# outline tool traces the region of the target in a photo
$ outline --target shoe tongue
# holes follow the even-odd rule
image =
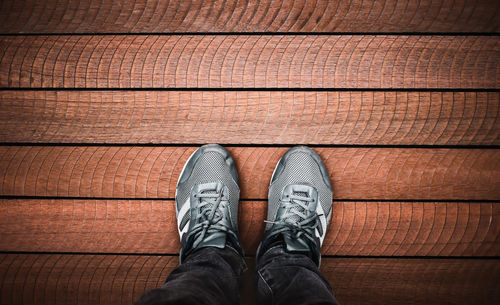
[[[225,248],[226,242],[226,237],[227,237],[226,233],[222,232],[213,232],[215,233],[208,234],[198,246],[198,248],[205,247],[210,247]]]
[[[226,240],[227,234],[224,232],[215,232],[209,233],[207,232],[203,240],[198,244],[197,248],[206,247],[211,247],[224,248],[226,244]],[[207,203],[203,208],[205,211],[215,209],[215,204],[211,202],[216,198],[201,198],[201,200]],[[217,190],[204,190],[202,194],[218,194]],[[217,210],[216,213],[220,213]]]
[[[297,239],[292,237],[287,234],[284,234],[284,240],[286,247],[287,252],[310,252],[311,250],[304,238]]]
[[[293,237],[288,234],[284,234],[283,238],[286,246],[286,250],[289,252],[310,252],[310,248],[305,239],[301,238],[298,239]],[[299,205],[295,205],[289,210],[292,211],[298,212],[302,214],[306,214],[306,209]],[[300,197],[308,198],[308,192],[293,192],[293,195]],[[289,218],[295,222],[299,222],[303,220],[297,215],[293,215]],[[300,200],[299,198],[294,200]]]
[[[305,209],[302,207],[298,205],[296,205],[289,210],[305,214]],[[307,198],[308,196],[309,195],[305,192],[293,192],[293,195],[302,197]],[[299,222],[302,220],[298,215],[294,215],[289,218],[295,222]]]
[[[214,205],[210,200],[206,200],[209,198],[202,198],[201,200],[208,203],[208,204],[204,206],[204,209],[211,209],[215,206]],[[217,191],[215,190],[207,190],[202,192],[204,193],[202,194],[217,194]],[[210,199],[212,199],[211,197]]]
[[[294,192],[293,194],[297,196],[303,197],[307,198],[308,196],[309,195],[305,192]]]

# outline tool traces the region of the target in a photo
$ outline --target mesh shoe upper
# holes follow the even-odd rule
[[[212,144],[203,146],[193,153],[187,162],[179,178],[176,191],[176,207],[178,228],[181,240],[181,260],[188,251],[196,248],[211,246],[223,248],[227,241],[241,252],[241,247],[238,240],[237,220],[239,193],[238,178],[234,162],[229,153],[219,145]]]
[[[331,218],[333,193],[327,171],[319,155],[309,148],[300,146],[290,149],[282,158],[277,165],[269,186],[267,223],[263,242],[259,249],[259,253],[276,235],[281,235],[288,251],[294,251],[303,252],[312,251],[314,259],[319,263],[319,251],[326,233],[326,228]]]

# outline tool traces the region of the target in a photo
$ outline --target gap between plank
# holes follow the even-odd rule
[[[113,32],[93,33],[89,32],[79,33],[70,33],[66,32],[50,33],[32,32],[34,33],[0,33],[0,36],[146,36],[150,35],[171,36],[180,36],[184,35],[195,36],[273,36],[304,36],[308,35],[313,36],[341,36],[339,35],[350,36],[378,35],[391,36],[500,36],[500,33],[496,32],[145,32],[141,33],[119,32]]]
[[[298,145],[306,146],[316,148],[388,148],[436,149],[500,149],[500,145],[411,145],[357,144],[297,144],[293,143],[279,144],[256,144],[224,143],[218,143],[225,147],[246,147],[250,148],[255,147],[271,148],[280,147],[292,147]],[[0,147],[5,146],[46,146],[69,147],[153,147],[199,147],[208,143],[59,143],[39,142],[35,143],[25,142],[0,142]]]
[[[55,87],[0,87],[0,91],[128,91],[180,91],[184,92],[188,91],[192,91],[196,92],[201,91],[219,91],[253,92],[257,91],[270,92],[280,91],[287,92],[363,92],[500,92],[500,88],[331,88],[294,88],[290,87],[284,88],[280,88],[256,87],[252,88],[236,87],[220,87],[216,88],[198,87],[174,87],[166,88],[152,87],[130,88],[108,87],[104,88],[94,87],[87,87],[83,88],[79,87],[63,87],[59,88]]]
[[[21,199],[28,200],[34,199],[45,200],[111,200],[118,201],[122,200],[133,201],[175,201],[175,198],[158,198],[136,197],[88,197],[66,196],[34,196],[12,195],[0,195],[0,199],[13,200],[17,200]],[[391,203],[389,202],[403,203],[407,202],[410,203],[414,202],[425,203],[467,203],[500,203],[500,200],[495,200],[487,199],[483,200],[473,199],[404,199],[360,199],[333,199],[333,203],[338,202],[384,202]],[[257,198],[240,198],[239,201],[244,202],[251,202],[255,201],[262,202],[268,201],[267,199]]]
[[[156,256],[175,257],[180,255],[177,253],[135,253],[113,252],[78,252],[42,251],[38,252],[34,251],[0,251],[0,254],[9,255],[92,255],[115,256]],[[386,259],[479,259],[500,260],[500,257],[496,256],[381,256],[351,255],[322,255],[322,258],[350,259],[354,258],[367,259],[365,258]],[[254,259],[256,255],[245,255],[245,259]]]

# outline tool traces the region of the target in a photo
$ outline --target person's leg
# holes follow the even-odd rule
[[[171,273],[163,287],[147,292],[139,299],[138,304],[239,304],[239,284],[242,273],[246,267],[243,258],[243,253],[238,236],[238,208],[239,194],[238,177],[233,160],[229,153],[221,146],[212,144],[204,146],[195,151],[186,163],[177,183],[176,194],[176,215],[181,244],[180,258],[180,266]]]
[[[320,249],[332,214],[332,188],[326,168],[321,159],[314,151],[306,147],[294,147],[287,152],[278,163],[274,172],[269,186],[267,223],[262,243],[257,251],[257,299],[259,304],[338,304],[335,299],[331,288],[318,269],[321,260]]]
[[[296,253],[287,253],[282,247],[278,246],[266,252],[259,260],[256,267],[257,271],[257,304],[281,304],[285,305],[292,304],[338,304],[334,297],[333,291],[328,283],[321,274],[317,266],[307,255]]]
[[[211,247],[206,247],[193,252],[187,257],[182,264],[169,275],[165,284],[160,288],[148,291],[138,300],[137,305],[148,304],[148,305],[173,304],[239,304],[239,287],[241,283],[241,276],[246,268],[243,258],[237,251],[229,247],[222,249]]]

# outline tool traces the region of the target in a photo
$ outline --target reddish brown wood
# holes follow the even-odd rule
[[[145,290],[161,286],[166,277],[178,263],[177,256],[126,256],[104,255],[54,255],[1,254],[0,259],[0,296],[2,304],[132,304]],[[477,304],[497,304],[500,300],[500,262],[495,259],[401,259],[375,258],[331,258],[325,257],[322,261],[322,271],[332,286],[339,301],[343,304],[458,304],[462,303]]]
[[[323,255],[376,256],[500,256],[500,205],[493,203],[431,202],[348,202],[336,201],[333,206],[333,216],[322,250]],[[0,251],[124,253],[178,253],[180,247],[176,225],[174,201],[80,200],[5,200],[0,200]],[[240,237],[246,254],[254,254],[263,234],[267,203],[263,201],[241,201],[240,205],[239,222]]]
[[[173,198],[178,177],[184,164],[196,147],[151,147],[33,146],[2,146],[0,150],[0,195],[101,197],[128,198]],[[316,148],[325,161],[334,186],[334,199],[480,199],[497,200],[500,196],[500,154],[494,149],[354,148]],[[267,198],[268,185],[274,166],[288,148],[229,147],[239,170],[242,198]]]
[[[160,35],[76,36],[4,36],[0,38],[0,87],[67,88],[283,88],[500,88],[498,61],[500,50],[500,40],[494,36],[437,36],[349,35],[289,35],[285,36],[257,35],[193,35],[165,36]]]
[[[498,32],[500,28],[500,3],[483,0],[360,1],[268,0],[251,3],[245,0],[193,1],[8,0],[0,2],[0,33],[143,33],[147,35],[30,35],[0,37],[0,123],[0,143],[129,143],[133,146],[0,146],[0,196],[102,197],[111,199],[0,199],[0,252],[28,251],[34,254],[0,254],[0,304],[131,304],[147,289],[160,286],[179,261],[176,256],[151,256],[156,253],[177,254],[179,246],[173,200],[177,178],[184,162],[197,147],[171,147],[175,143],[402,145],[500,145],[499,93],[491,91],[409,91],[413,89],[500,89],[499,71],[500,41],[497,36],[467,35],[404,35],[400,33]],[[500,209],[500,165],[498,149],[370,148],[318,148],[333,179],[336,199],[384,199],[393,201],[335,201],[332,221],[323,249],[322,271],[342,304],[500,304],[500,259]],[[240,202],[240,235],[247,254],[254,254],[263,233],[268,182],[275,164],[287,148],[273,147],[229,147],[239,169],[242,198],[259,200]],[[4,90],[26,88],[231,88],[364,89],[360,91],[124,91]],[[175,32],[254,32],[294,32],[290,35],[148,35]],[[40,254],[36,251],[109,253],[108,255]],[[344,35],[294,35],[298,32],[336,32]],[[361,256],[382,256],[386,258],[334,258],[330,255]],[[166,144],[162,147],[134,146],[150,143]],[[429,256],[441,258],[416,259],[402,256]],[[404,92],[367,90],[401,88]],[[462,202],[467,199],[492,200],[488,202]],[[119,200],[110,198],[144,198],[140,200]],[[399,35],[369,35],[394,32]],[[417,200],[448,199],[440,202]]]
[[[500,28],[499,11],[499,2],[483,0],[460,0],[451,2],[443,0],[402,1],[386,0],[373,2],[357,0],[351,1],[316,1],[312,0],[282,1],[264,0],[252,2],[241,0],[231,0],[222,2],[213,0],[175,1],[145,0],[126,1],[122,0],[113,2],[93,0],[86,1],[68,0],[7,0],[2,2],[0,13],[0,31],[5,33],[74,33],[131,32],[135,33],[156,32],[335,32],[498,32]]]
[[[8,255],[2,254],[0,258],[0,273],[1,277],[0,296],[1,304],[133,304],[137,299],[147,288],[160,287],[165,280],[167,275],[178,265],[178,258],[174,256],[146,256],[82,255]]]
[[[170,91],[30,91],[6,90],[0,92],[0,141],[6,142],[79,143],[203,143],[211,142],[228,143],[284,144],[288,143],[341,144],[395,144],[488,145],[500,145],[500,93],[496,92],[271,92]]]
[[[460,259],[407,259],[347,258],[343,259],[333,258],[322,259],[322,271],[326,278],[331,284],[340,304],[460,304],[464,303],[485,304],[497,304],[500,300],[500,260]]]

